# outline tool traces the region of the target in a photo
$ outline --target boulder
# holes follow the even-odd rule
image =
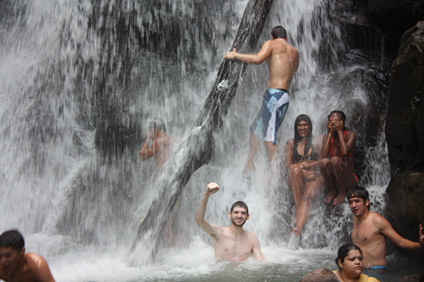
[[[418,223],[424,223],[424,107],[424,20],[405,32],[402,38],[398,56],[392,64],[391,79],[389,89],[389,98],[386,122],[386,135],[387,139],[392,178],[387,189],[388,202],[386,207],[389,221],[400,234],[412,240],[418,241]]]

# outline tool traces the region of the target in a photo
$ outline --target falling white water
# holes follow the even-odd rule
[[[156,194],[155,183],[160,174],[155,168],[154,159],[142,163],[136,157],[145,136],[146,123],[150,118],[159,117],[165,121],[168,133],[179,142],[189,131],[214,83],[218,67],[234,38],[247,1],[139,1],[3,0],[0,4],[0,99],[0,141],[0,204],[1,208],[0,229],[18,228],[26,236],[27,250],[37,252],[46,257],[57,281],[228,281],[242,278],[246,281],[271,280],[277,277],[285,277],[287,281],[298,281],[303,274],[317,267],[334,268],[335,249],[346,240],[350,229],[348,206],[341,206],[327,215],[320,194],[314,204],[301,241],[290,234],[293,227],[293,205],[283,165],[276,165],[274,178],[270,179],[269,169],[264,148],[259,152],[255,171],[246,179],[242,173],[247,159],[249,127],[259,108],[268,75],[266,65],[247,67],[221,131],[215,137],[215,151],[210,163],[199,169],[188,182],[173,214],[176,245],[162,247],[154,261],[143,265],[129,266],[128,257],[139,224]],[[341,28],[328,20],[332,6],[326,1],[291,0],[275,1],[259,43],[270,38],[270,29],[277,24],[287,27],[289,40],[300,52],[300,67],[292,85],[289,110],[278,134],[280,154],[282,159],[286,140],[293,137],[294,118],[304,112],[312,118],[315,134],[324,134],[327,113],[334,109],[342,109],[349,117],[353,110],[352,105],[366,107],[369,103],[366,91],[359,85],[342,94],[334,85],[353,70],[362,66],[337,64],[338,58],[345,50]],[[195,225],[194,214],[207,183],[218,182],[222,189],[210,198],[206,216],[208,220],[222,226],[228,225],[228,209],[235,200],[243,200],[248,204],[251,217],[244,228],[258,234],[267,262],[258,265],[253,259],[239,265],[215,261],[210,239]],[[388,163],[383,133],[379,133],[381,142],[367,152],[363,184],[369,188],[377,211],[384,206],[383,193],[388,181]],[[317,57],[324,45],[327,50],[328,66],[323,67]]]

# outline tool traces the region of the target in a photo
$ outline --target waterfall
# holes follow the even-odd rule
[[[1,137],[0,180],[1,230],[17,228],[26,236],[32,249],[52,259],[52,272],[64,281],[104,281],[107,276],[123,281],[140,281],[141,277],[164,280],[195,273],[204,279],[211,271],[208,262],[212,256],[210,240],[194,223],[194,214],[207,183],[214,181],[220,184],[221,190],[210,198],[206,215],[209,221],[221,226],[229,225],[227,213],[233,201],[243,200],[248,204],[251,218],[244,227],[258,235],[265,254],[270,261],[285,266],[282,271],[289,271],[292,262],[300,262],[305,253],[312,258],[324,255],[331,258],[335,250],[349,235],[351,216],[346,204],[331,210],[324,208],[321,194],[315,201],[301,241],[296,241],[292,234],[294,209],[290,190],[285,181],[286,171],[282,164],[276,168],[283,180],[268,181],[268,163],[263,147],[259,153],[255,170],[249,180],[243,177],[243,169],[247,160],[249,127],[257,112],[268,77],[266,65],[248,66],[221,130],[215,134],[214,153],[209,163],[196,171],[187,184],[172,215],[177,240],[173,246],[161,246],[159,258],[150,266],[138,265],[140,269],[127,268],[127,256],[140,224],[152,200],[158,196],[155,184],[159,177],[170,177],[155,170],[154,159],[142,162],[138,158],[138,151],[145,138],[149,119],[159,117],[165,122],[168,134],[179,142],[187,137],[214,82],[219,66],[235,35],[247,1],[195,0],[174,1],[4,0],[0,2],[0,98]],[[331,1],[290,0],[274,2],[259,44],[270,38],[270,29],[276,25],[283,25],[288,31],[288,41],[300,52],[300,68],[293,80],[289,110],[278,134],[279,157],[283,158],[286,141],[293,137],[293,123],[298,114],[307,113],[314,123],[314,134],[324,134],[326,127],[326,117],[331,110],[340,109],[346,113],[348,125],[361,136],[371,124],[378,130],[371,143],[359,136],[357,146],[365,162],[357,165],[362,172],[361,184],[371,189],[371,198],[381,210],[384,205],[383,194],[389,179],[388,164],[382,120],[375,121],[372,113],[363,113],[372,107],[384,108],[377,114],[384,117],[385,101],[370,97],[370,89],[360,80],[365,71],[380,66],[378,60],[362,60],[365,56],[359,50],[347,50],[345,35],[334,17],[335,8]],[[76,273],[72,273],[65,263],[82,257],[99,273],[94,275],[81,264],[75,265]],[[96,264],[98,250],[110,255]],[[220,265],[212,271],[225,271],[228,265]],[[287,257],[281,259],[278,251],[283,249]],[[119,275],[111,272],[109,267],[117,267]],[[160,271],[165,264],[168,272],[164,274]],[[293,267],[300,273],[306,268]],[[117,266],[109,260],[119,259]],[[318,266],[308,260],[305,265]],[[247,272],[252,274],[253,270],[247,266]]]

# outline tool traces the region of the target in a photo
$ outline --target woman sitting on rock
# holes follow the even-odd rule
[[[286,166],[289,171],[288,176],[288,182],[292,192],[296,209],[295,216],[296,226],[293,231],[296,235],[300,236],[303,228],[307,220],[311,203],[316,194],[323,185],[323,180],[320,174],[319,168],[321,160],[320,156],[322,140],[322,136],[312,136],[312,122],[308,115],[302,114],[296,118],[294,126],[294,138],[289,140],[286,145],[286,153],[285,162]]]

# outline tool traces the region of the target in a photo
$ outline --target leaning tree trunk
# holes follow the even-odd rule
[[[216,81],[193,127],[185,139],[180,144],[169,162],[167,169],[157,183],[155,189],[159,191],[157,197],[152,203],[147,214],[139,228],[136,241],[133,246],[138,251],[133,254],[143,256],[142,260],[148,260],[154,256],[168,220],[183,189],[193,173],[199,168],[210,160],[214,146],[213,133],[220,129],[236,91],[238,80],[246,69],[246,64],[236,61],[224,60],[220,66]],[[249,51],[255,47],[264,25],[273,0],[250,0],[246,8],[235,39],[231,49],[236,48],[242,52]]]

